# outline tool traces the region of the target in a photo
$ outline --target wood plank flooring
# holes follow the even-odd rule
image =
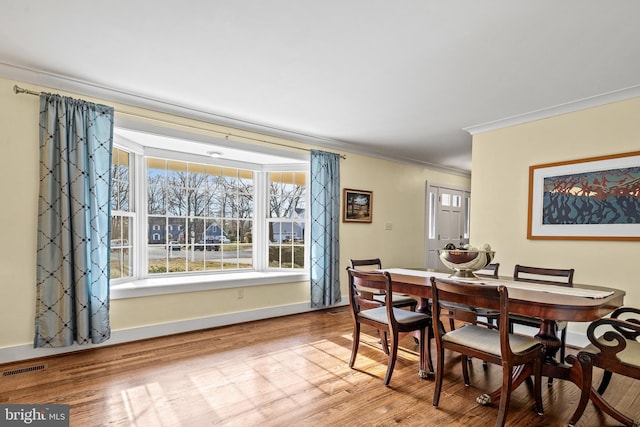
[[[491,365],[485,368],[479,360],[472,360],[472,386],[464,387],[458,358],[449,353],[440,407],[432,407],[433,380],[418,378],[417,350],[411,337],[405,337],[389,388],[382,384],[387,359],[379,347],[375,331],[366,329],[354,370],[348,367],[351,345],[351,321],[347,308],[338,308],[94,349],[60,356],[0,365],[0,403],[47,404],[70,404],[71,426],[169,426],[393,426],[494,426],[497,406],[481,407],[474,398],[501,385],[500,367]],[[571,383],[556,380],[550,388],[543,384],[544,417],[534,414],[532,393],[525,384],[513,392],[506,423],[516,426],[561,426],[566,424],[578,400],[578,388]],[[640,416],[640,386],[637,381],[615,377],[608,392],[619,408],[636,417]],[[618,424],[589,404],[579,426],[613,426]],[[27,371],[36,365],[45,365],[44,369]]]

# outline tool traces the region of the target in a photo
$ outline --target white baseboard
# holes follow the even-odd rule
[[[308,303],[301,303],[226,314],[208,317],[135,328],[113,331],[111,337],[107,342],[100,344],[77,345],[60,348],[33,348],[32,344],[19,345],[10,347],[0,348],[0,364],[49,356],[90,349],[168,335],[246,322],[307,312],[316,311]],[[342,298],[341,302],[335,305],[336,307],[348,305],[348,298]]]

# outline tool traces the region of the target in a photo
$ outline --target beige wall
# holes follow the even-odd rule
[[[471,235],[472,242],[489,242],[496,251],[496,261],[501,263],[500,274],[511,275],[515,263],[562,268],[575,267],[575,282],[609,286],[626,290],[625,304],[640,306],[640,282],[638,271],[640,256],[640,242],[544,240],[527,240],[528,178],[528,166],[640,150],[640,127],[637,122],[640,115],[640,97],[629,100],[480,134],[473,136]],[[584,324],[571,324],[570,331],[584,330]]]
[[[0,300],[0,349],[32,343],[34,330],[35,265],[38,186],[38,121],[39,103],[37,97],[26,95],[15,95],[12,90],[14,83],[31,89],[55,92],[59,91],[10,80],[0,79],[0,142],[4,155],[0,157],[0,192],[3,207],[0,211],[3,243],[0,247],[0,282],[2,293]],[[347,153],[347,159],[341,162],[341,187],[374,191],[373,224],[341,224],[341,266],[345,268],[350,258],[380,256],[386,266],[422,266],[424,257],[424,203],[425,181],[458,186],[470,186],[470,179],[413,166]],[[112,329],[116,331],[258,309],[304,303],[309,302],[309,284],[305,282],[269,285],[247,288],[243,299],[236,299],[236,290],[230,289],[113,300],[111,313]],[[154,125],[159,120],[169,127],[193,126],[214,130],[227,130],[221,127],[117,104],[107,103],[115,107],[117,117],[133,118],[130,114],[149,117]],[[343,295],[346,295],[346,273],[342,272]],[[103,103],[107,102],[76,94],[66,94]],[[384,230],[387,222],[392,224],[393,230]],[[234,129],[233,134],[243,133]]]

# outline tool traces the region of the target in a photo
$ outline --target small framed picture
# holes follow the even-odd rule
[[[343,189],[343,222],[370,223],[372,222],[372,209],[373,193],[369,191],[349,189]]]

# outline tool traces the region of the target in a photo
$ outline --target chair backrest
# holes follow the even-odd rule
[[[381,262],[380,258],[375,258],[371,259],[351,259],[351,268],[364,271],[381,270],[382,268]]]
[[[574,269],[556,269],[515,265],[513,277],[515,281],[520,281],[556,285],[569,287],[573,287],[573,281]]]
[[[509,357],[511,350],[509,343],[509,311],[508,292],[506,287],[502,285],[491,285],[464,283],[446,279],[431,277],[432,299],[432,309],[435,338],[438,342],[446,332],[440,319],[443,313],[448,313],[449,309],[445,306],[441,309],[441,303],[454,303],[472,306],[478,308],[483,308],[499,312],[499,331],[501,339],[501,352],[503,357]]]
[[[496,280],[499,276],[499,272],[498,274],[500,264],[498,263],[491,263],[486,266],[482,269],[475,272],[476,275],[480,277],[496,278]]]
[[[389,322],[395,322],[395,317],[393,313],[391,275],[387,272],[373,271],[369,272],[348,268],[349,284],[349,297],[352,314],[355,316],[362,310],[379,307],[383,305],[379,302],[370,299],[369,294],[372,290],[385,295],[385,305],[387,308]]]

